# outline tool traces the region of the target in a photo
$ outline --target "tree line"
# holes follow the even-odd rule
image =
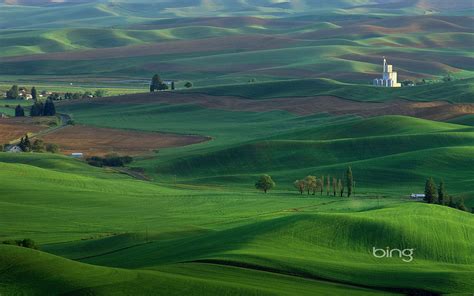
[[[324,176],[318,177],[310,175],[307,176],[303,179],[294,181],[293,185],[301,195],[305,192],[309,195],[315,195],[318,191],[322,196],[324,191],[326,191],[326,195],[340,196],[344,196],[344,190],[346,189],[347,198],[354,194],[354,190],[355,184],[351,167],[349,166],[344,174],[342,178],[338,178],[329,176]],[[261,175],[255,184],[255,188],[266,193],[277,185],[269,175]]]
[[[440,181],[439,185],[437,187],[433,178],[431,177],[426,180],[425,184],[424,197],[424,201],[428,203],[437,204],[446,206],[464,211],[468,211],[464,203],[464,199],[462,197],[456,202],[454,201],[453,196],[447,194],[447,193],[444,181]]]
[[[310,175],[300,180],[296,180],[293,184],[300,194],[307,193],[307,195],[315,195],[318,191],[322,196],[325,190],[328,197],[330,195],[343,197],[345,188],[347,188],[347,197],[349,197],[353,194],[355,182],[354,181],[351,167],[348,167],[345,173],[342,178],[331,177],[330,175],[318,177]]]
[[[49,99],[44,103],[41,101],[37,101],[30,107],[30,111],[29,114],[31,117],[44,116],[52,116],[56,115],[56,109],[53,101]],[[23,107],[19,104],[18,104],[15,109],[15,117],[24,117],[25,115],[25,111]]]
[[[19,246],[22,247],[34,249],[38,249],[39,247],[32,239],[26,238],[22,240],[6,240],[2,242],[2,244],[9,245]]]

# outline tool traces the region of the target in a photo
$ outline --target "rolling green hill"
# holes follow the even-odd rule
[[[148,80],[151,75],[158,72],[166,79],[181,81],[192,80],[195,86],[209,86],[294,79],[307,79],[326,78],[347,83],[368,84],[381,73],[381,57],[386,56],[398,72],[400,80],[439,79],[449,73],[457,79],[473,77],[472,58],[470,47],[472,40],[472,17],[435,14],[420,16],[408,16],[400,12],[393,15],[373,15],[363,12],[373,8],[362,6],[347,14],[332,13],[325,9],[309,11],[304,15],[287,15],[270,18],[251,14],[239,16],[223,14],[211,17],[164,17],[139,15],[150,5],[154,15],[157,8],[167,4],[136,4],[133,9],[122,3],[87,3],[75,5],[55,5],[44,7],[26,7],[24,11],[39,19],[31,25],[8,19],[24,12],[16,6],[5,6],[0,15],[6,20],[0,32],[0,65],[5,76],[48,76],[52,79],[58,76],[67,77],[76,82],[78,75],[91,77],[119,79],[128,78]],[[321,6],[342,5],[327,2]],[[168,7],[167,13],[172,13],[176,7]]]
[[[137,103],[132,109],[126,104],[120,104],[121,99],[131,102],[127,97],[119,97],[108,102],[91,104],[84,103],[65,105],[61,110],[72,114],[77,122],[99,126],[140,130],[198,134],[213,137],[212,141],[179,149],[165,149],[159,152],[160,156],[154,160],[138,161],[135,165],[146,169],[148,174],[164,180],[180,180],[185,183],[229,185],[238,186],[252,183],[258,174],[270,173],[283,188],[291,188],[293,181],[309,174],[322,175],[330,174],[340,177],[347,166],[351,165],[359,171],[358,179],[362,192],[378,194],[382,191],[390,196],[405,196],[409,193],[423,191],[424,180],[432,175],[438,182],[442,179],[450,183],[450,191],[464,197],[467,203],[472,206],[474,196],[469,184],[472,180],[470,176],[473,140],[473,130],[469,126],[445,123],[402,116],[386,116],[364,119],[351,116],[341,116],[335,117],[322,114],[307,116],[297,116],[281,111],[257,112],[227,111],[216,109],[208,109],[191,105],[146,104]]]
[[[372,294],[436,292],[461,293],[473,289],[469,281],[474,273],[471,242],[474,231],[471,225],[472,215],[445,207],[390,199],[316,197],[310,198],[280,189],[267,195],[244,189],[235,190],[216,187],[188,186],[177,185],[171,188],[129,179],[108,179],[97,173],[87,177],[74,173],[65,164],[78,161],[51,155],[48,169],[15,162],[11,164],[2,162],[0,174],[4,184],[0,190],[14,195],[0,194],[2,206],[2,223],[8,231],[1,234],[3,238],[20,238],[27,235],[39,242],[41,249],[76,261],[18,247],[1,246],[0,265],[2,285],[2,293],[92,293],[100,295],[122,293],[149,294],[159,287],[169,295],[187,293],[204,294],[286,294],[313,295],[315,291],[326,294],[368,295]],[[382,247],[415,248],[413,263],[403,262],[401,258],[377,259],[370,254],[372,247]],[[37,164],[37,154],[23,156],[18,162]],[[29,218],[20,222],[12,218],[19,215]],[[441,231],[444,235],[433,236],[433,231]],[[21,174],[24,182],[14,182]],[[35,186],[35,191],[21,190]]]
[[[473,114],[474,82],[472,1],[336,0],[309,1],[242,0],[129,0],[0,0],[0,94],[14,85],[63,93],[106,90],[111,97],[55,102],[58,113],[69,114],[76,124],[117,129],[207,136],[209,141],[185,146],[155,150],[120,169],[93,167],[82,160],[51,153],[0,153],[0,295],[466,295],[474,291],[474,215],[474,125]],[[329,182],[341,177],[350,166],[355,177],[352,197],[333,195],[331,184],[313,195],[297,192],[293,182],[312,174]],[[409,199],[410,193],[424,193],[426,179],[433,177],[437,186],[442,181],[457,207],[463,201],[468,211]],[[381,74],[384,55],[402,80],[417,81],[416,87],[376,88],[369,84]],[[176,82],[176,91],[147,93],[152,74]],[[255,189],[255,180],[266,173],[277,183],[267,194]],[[39,246],[37,251],[1,242],[30,238]],[[1,100],[0,112],[13,113],[12,106],[29,101]],[[373,250],[404,250],[400,256],[377,258]],[[127,174],[128,169],[140,171],[140,180]],[[183,88],[186,81],[194,83],[191,89]]]
[[[227,95],[240,96],[253,99],[263,99],[330,95],[360,101],[387,101],[395,99],[404,99],[418,101],[425,101],[444,100],[452,102],[465,102],[472,103],[474,88],[474,78],[453,81],[451,82],[400,88],[375,88],[377,87],[342,83],[326,79],[316,79],[294,80],[267,82],[248,84],[228,85],[194,89],[187,92],[196,92],[214,95]]]

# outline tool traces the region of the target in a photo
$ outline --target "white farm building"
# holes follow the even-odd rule
[[[388,64],[384,56],[383,63],[383,74],[382,78],[378,78],[373,80],[373,84],[374,86],[387,87],[401,87],[401,83],[398,83],[398,81],[397,72],[393,72],[393,66]]]

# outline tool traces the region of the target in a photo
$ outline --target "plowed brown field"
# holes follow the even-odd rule
[[[159,149],[163,148],[183,146],[198,143],[208,140],[208,138],[191,135],[182,135],[124,130],[77,125],[75,126],[68,126],[52,133],[41,137],[45,142],[58,144],[63,154],[69,154],[73,152],[82,152],[86,156],[90,156],[94,155],[99,156],[112,153],[116,153],[120,155],[129,155],[133,156],[147,154]]]

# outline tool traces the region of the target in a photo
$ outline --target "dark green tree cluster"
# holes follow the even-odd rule
[[[19,97],[19,89],[18,85],[13,85],[6,93],[6,98],[9,99],[18,99]]]
[[[25,135],[25,137],[22,137],[18,146],[22,149],[22,151],[26,152],[30,152],[32,149],[32,145],[29,139],[28,135]]]
[[[49,99],[44,103],[40,101],[36,101],[31,107],[30,112],[30,116],[34,117],[39,116],[53,116],[57,113],[56,112],[55,106],[53,100]]]
[[[43,152],[58,153],[59,149],[58,145],[51,143],[44,143],[44,141],[40,139],[38,139],[34,140],[32,144],[31,142],[27,134],[25,136],[20,139],[20,143],[18,145],[22,150],[24,152],[39,152],[39,153]]]
[[[26,238],[27,239],[19,240],[8,240],[1,242],[4,244],[9,245],[13,245],[28,248],[34,249],[38,249],[38,247],[34,241],[32,239]]]
[[[150,85],[150,92],[153,92],[157,90],[164,90],[168,89],[168,85],[162,81],[159,75],[157,74],[155,74],[152,78]]]
[[[428,203],[437,204],[446,206],[464,211],[468,211],[464,203],[464,199],[462,197],[455,203],[453,196],[447,194],[444,181],[440,182],[438,188],[436,185],[434,179],[431,177],[426,180],[424,193],[425,193],[424,201]]]
[[[31,93],[32,99],[36,101],[37,99],[37,91],[35,87],[33,86],[31,90]]]
[[[260,177],[255,184],[255,188],[264,192],[265,193],[272,189],[276,186],[275,182],[272,180],[271,176],[265,174],[265,175],[260,176]]]
[[[106,166],[115,167],[122,167],[127,164],[131,163],[133,160],[133,158],[129,156],[120,156],[115,154],[112,154],[108,155],[104,156],[106,157],[93,156],[86,159],[86,160],[90,165],[100,167]]]
[[[24,109],[21,105],[17,105],[17,107],[15,109],[15,117],[24,117],[25,115]]]

